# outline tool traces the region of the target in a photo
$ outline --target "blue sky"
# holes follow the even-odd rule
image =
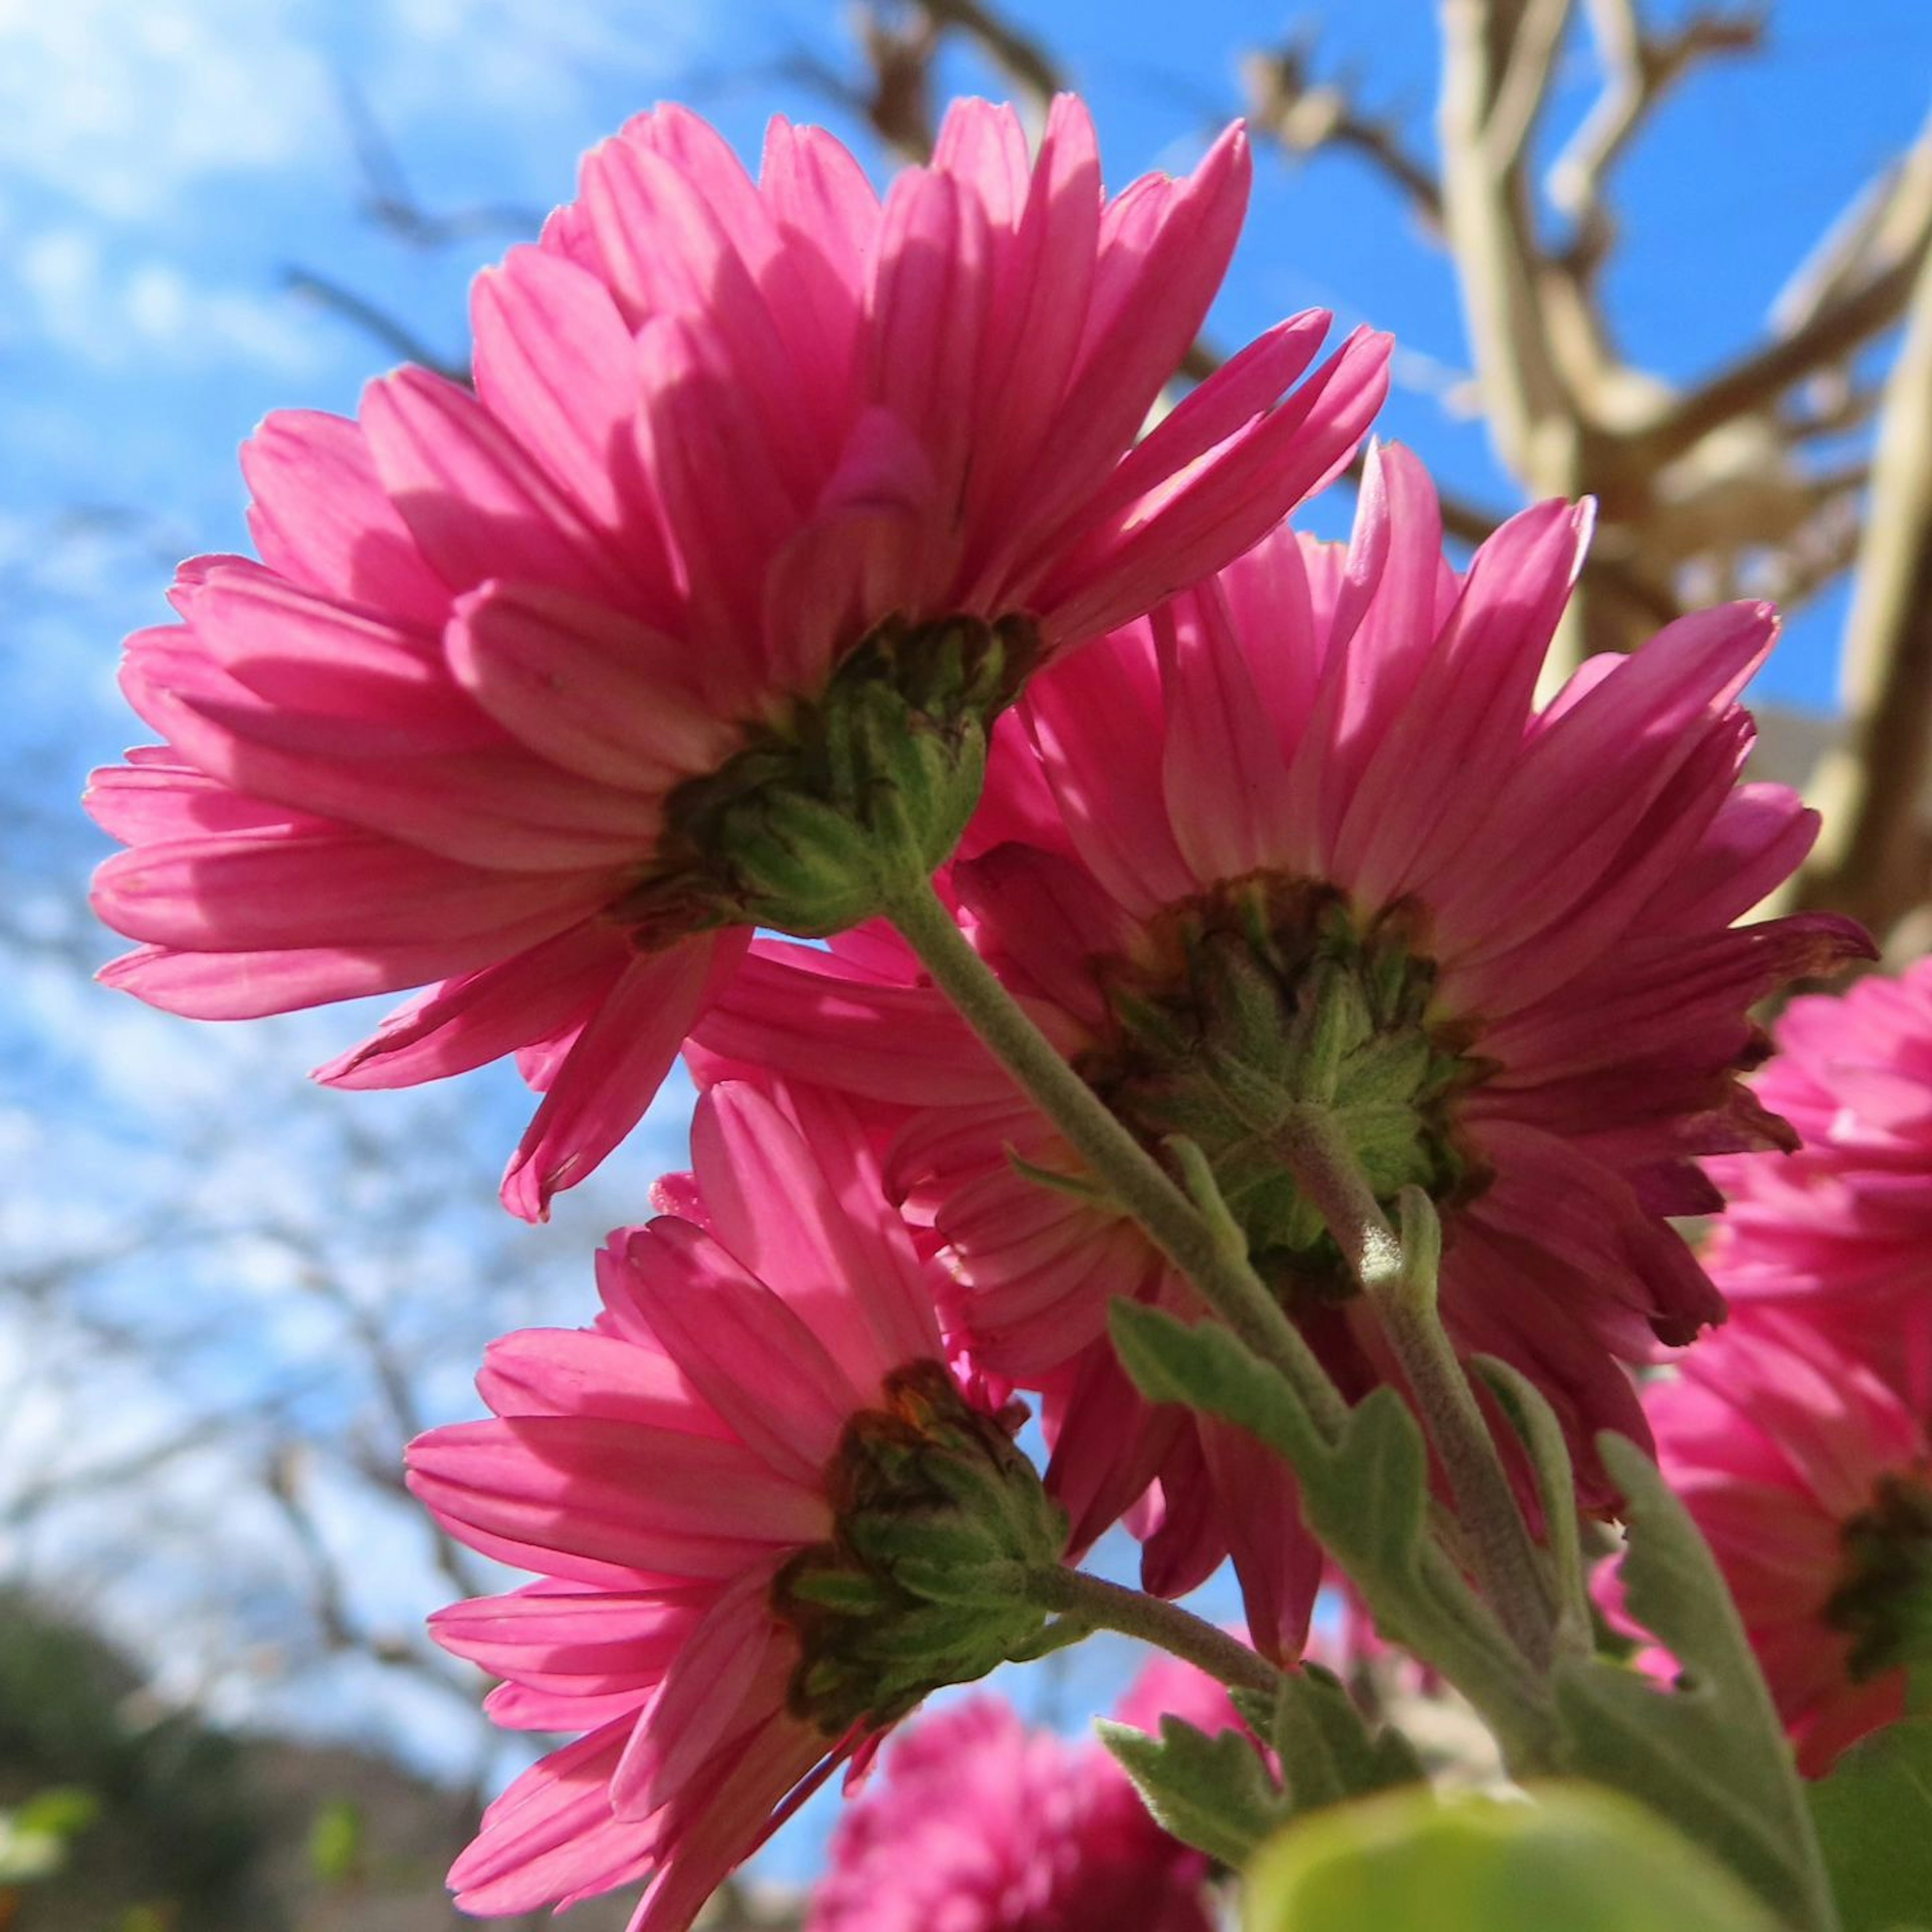
[[[236,446],[272,406],[345,410],[393,353],[290,289],[291,270],[319,276],[370,300],[441,356],[462,356],[467,280],[572,187],[577,155],[640,106],[674,94],[709,112],[749,155],[771,111],[830,121],[871,155],[846,116],[797,78],[798,56],[850,71],[841,10],[795,0],[0,0],[0,765],[4,770],[11,1010],[0,1016],[0,1158],[16,1180],[0,1204],[0,1238],[18,1256],[84,1234],[110,1242],[142,1211],[209,1212],[250,1189],[301,1196],[304,1136],[328,1132],[298,1099],[300,1071],[358,1034],[358,1016],[334,1014],[236,1032],[187,1028],[89,988],[76,968],[115,950],[76,910],[86,871],[103,849],[74,806],[85,772],[136,735],[112,688],[120,636],[164,616],[162,593],[176,556],[243,544]],[[1922,117],[1932,80],[1932,7],[1918,0],[1784,0],[1766,57],[1712,68],[1666,107],[1621,178],[1634,239],[1610,283],[1615,316],[1634,356],[1666,380],[1686,380],[1743,343],[1802,253]],[[1386,184],[1345,156],[1292,165],[1264,151],[1251,224],[1213,326],[1229,344],[1310,304],[1396,331],[1405,352],[1386,422],[1465,494],[1505,508],[1517,500],[1474,423],[1447,406],[1466,357],[1449,273]],[[1226,0],[1133,14],[1093,0],[1051,0],[1027,15],[1094,104],[1113,184],[1152,165],[1185,166],[1237,101],[1239,55],[1316,16]],[[328,1347],[328,1324],[288,1298],[286,1258],[266,1258],[250,1288],[262,1325],[200,1340],[162,1376],[74,1350],[71,1374],[94,1376],[94,1408],[148,1416],[250,1387],[268,1358],[297,1364]],[[1352,0],[1321,26],[1321,70],[1354,74],[1364,97],[1427,151],[1436,70],[1433,10],[1420,0]],[[585,1246],[678,1151],[682,1101],[674,1095],[602,1193],[541,1236],[502,1235],[536,1305],[561,1319],[585,1278]],[[454,1112],[412,1113],[407,1099],[341,1096],[377,1134],[436,1132],[490,1178],[518,1118],[515,1082],[500,1070],[470,1082]],[[422,208],[478,216],[446,246],[415,247],[368,220],[357,116],[366,115]],[[1828,603],[1794,626],[1759,694],[1821,707],[1830,703],[1838,607]],[[464,1413],[472,1346],[452,1335],[426,1385],[432,1413]],[[392,1612],[407,1622],[424,1586],[406,1528],[382,1545]],[[232,1116],[254,1124],[199,1165],[184,1184],[182,1146]],[[1591,67],[1580,47],[1564,64],[1561,112],[1587,104]],[[320,1426],[338,1424],[351,1394],[326,1380],[304,1398]],[[108,1297],[132,1321],[146,1288],[136,1266]],[[40,1397],[46,1442],[71,1432],[50,1383]],[[24,1343],[0,1308],[0,1383]],[[452,1230],[437,1266],[464,1267],[468,1238]],[[962,60],[950,77],[976,89],[988,77]]]

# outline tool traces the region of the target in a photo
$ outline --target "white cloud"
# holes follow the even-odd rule
[[[326,68],[314,50],[289,30],[292,10],[272,0],[192,0],[192,4],[131,5],[125,0],[0,0],[0,169],[41,183],[109,217],[137,219],[166,207],[184,182],[212,174],[286,164],[321,138],[334,140],[334,107]]]
[[[162,364],[177,369],[229,365],[239,360],[289,374],[304,374],[326,364],[327,352],[311,316],[290,299],[236,286],[206,284],[192,278],[176,263],[154,254],[122,260],[92,229],[70,225],[42,231],[20,242],[11,256],[34,327],[45,339],[100,368]]]

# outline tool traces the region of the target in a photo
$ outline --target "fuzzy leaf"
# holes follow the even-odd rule
[[[1375,1389],[1350,1412],[1340,1439],[1316,1477],[1303,1477],[1304,1512],[1316,1534],[1346,1567],[1380,1576],[1413,1578],[1418,1572],[1427,1508],[1427,1460],[1419,1425],[1396,1390],[1385,1386]]]
[[[1828,1778],[1809,1786],[1808,1796],[1846,1932],[1880,1932],[1932,1920],[1932,1718],[1921,1717],[1898,1722],[1858,1742],[1840,1759]]]
[[[1274,1745],[1294,1815],[1422,1779],[1423,1768],[1408,1740],[1391,1726],[1373,1732],[1337,1677],[1322,1666],[1304,1661],[1300,1669],[1283,1676],[1269,1722],[1262,1732]]]
[[[1426,1510],[1426,1460],[1420,1428],[1400,1396],[1387,1387],[1374,1390],[1350,1412],[1340,1438],[1332,1448],[1324,1442],[1291,1386],[1228,1330],[1211,1322],[1191,1327],[1164,1312],[1117,1300],[1110,1316],[1114,1345],[1124,1368],[1149,1402],[1182,1403],[1243,1427],[1283,1456],[1295,1471],[1308,1526],[1346,1569],[1385,1578],[1415,1576]]]
[[[1298,1472],[1327,1452],[1318,1434],[1288,1384],[1229,1330],[1214,1322],[1190,1326],[1166,1312],[1122,1299],[1113,1303],[1109,1323],[1120,1360],[1142,1395],[1151,1403],[1178,1403],[1220,1417],[1250,1431],[1288,1460]]]
[[[1442,1802],[1421,1792],[1399,1792],[1329,1810],[1290,1827],[1263,1851],[1248,1872],[1245,1931],[1250,1932],[1776,1932],[1776,1922],[1727,1873],[1651,1814],[1612,1793],[1558,1783],[1538,1788],[1530,1804],[1469,1798]]]
[[[1271,1778],[1252,1738],[1243,1731],[1230,1730],[1211,1736],[1172,1715],[1166,1715],[1157,1738],[1126,1725],[1102,1719],[1096,1726],[1102,1742],[1131,1778],[1156,1821],[1171,1834],[1227,1866],[1240,1866],[1286,1816],[1286,1802]]]
[[[1621,1575],[1628,1612],[1676,1658],[1681,1675],[1675,1689],[1663,1689],[1632,1670],[1598,1658],[1561,1660],[1553,1673],[1566,1768],[1631,1794],[1676,1822],[1799,1925],[1827,1928],[1833,1923],[1810,1825],[1780,1725],[1726,1587],[1696,1526],[1649,1458],[1626,1439],[1606,1433],[1598,1442],[1607,1470],[1624,1496],[1627,1540]]]

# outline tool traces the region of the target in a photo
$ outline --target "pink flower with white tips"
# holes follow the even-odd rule
[[[1733,1156],[1708,1164],[1728,1201],[1707,1256],[1713,1274],[1734,1300],[1767,1300],[1816,1325],[1898,1390],[1917,1413],[1932,1416],[1932,960],[1921,960],[1894,979],[1868,976],[1840,996],[1810,996],[1792,1001],[1774,1027],[1777,1053],[1754,1084],[1760,1101],[1789,1119],[1803,1144],[1781,1155]]]
[[[1666,1218],[1715,1204],[1691,1156],[1790,1138],[1736,1077],[1760,1052],[1749,1007],[1771,989],[1865,949],[1856,927],[1826,915],[1731,926],[1794,868],[1816,822],[1784,788],[1735,783],[1752,730],[1736,698],[1775,635],[1769,607],[1737,604],[1684,619],[1631,657],[1592,661],[1541,711],[1532,690],[1583,554],[1588,511],[1547,502],[1506,524],[1460,577],[1444,562],[1434,491],[1414,457],[1390,448],[1371,463],[1348,550],[1278,532],[1208,582],[1035,680],[1004,734],[988,791],[1005,842],[971,837],[950,882],[969,938],[1089,1083],[1158,1154],[1176,1132],[1201,1147],[1263,1273],[1349,1398],[1400,1374],[1315,1210],[1269,1141],[1270,1108],[1311,1102],[1328,1110],[1385,1204],[1409,1184],[1435,1198],[1445,1232],[1440,1312],[1456,1347],[1510,1360],[1538,1384],[1566,1424],[1594,1500],[1607,1500],[1590,1444],[1600,1429],[1644,1433],[1624,1366],[1720,1318],[1724,1304]],[[838,1083],[898,1110],[889,1177],[948,1245],[975,1357],[1045,1399],[1054,1490],[1072,1513],[1076,1551],[1130,1510],[1150,1589],[1184,1594],[1232,1553],[1258,1646],[1280,1656],[1298,1648],[1321,1572],[1286,1471],[1242,1432],[1175,1408],[1148,1408],[1119,1369],[1104,1332],[1110,1300],[1129,1294],[1198,1316],[1198,1304],[1131,1222],[1080,1184],[1079,1162],[932,993],[891,936],[868,930],[822,955],[768,943],[698,1036],[718,1058]],[[1043,1187],[1011,1156],[1068,1180]]]
[[[1847,1744],[1904,1714],[1910,1670],[1932,1663],[1932,1436],[1892,1388],[1816,1330],[1762,1304],[1741,1304],[1730,1327],[1683,1358],[1677,1378],[1649,1384],[1644,1394],[1662,1470],[1711,1544],[1807,1775],[1822,1775]],[[1605,1595],[1616,1607],[1615,1582],[1606,1579]]]
[[[494,1344],[478,1383],[494,1419],[434,1430],[411,1446],[410,1485],[447,1531],[482,1553],[540,1573],[522,1589],[452,1606],[432,1622],[439,1642],[506,1679],[488,1708],[507,1726],[586,1734],[528,1770],[495,1803],[450,1876],[460,1906],[480,1914],[515,1914],[650,1880],[633,1932],[681,1932],[719,1882],[798,1798],[939,1684],[982,1675],[1042,1625],[1014,1575],[1058,1562],[1066,1524],[1010,1439],[1010,1418],[986,1414],[946,1366],[928,1280],[847,1108],[822,1095],[774,1101],[741,1086],[707,1094],[694,1127],[694,1174],[674,1186],[680,1211],[616,1235],[598,1261],[603,1309],[592,1330],[525,1330]]]
[[[1244,138],[1232,129],[1184,181],[1150,176],[1106,200],[1085,110],[1060,100],[1035,159],[1010,110],[969,101],[949,113],[932,165],[902,173],[882,205],[852,156],[822,131],[774,122],[756,183],[712,129],[676,107],[641,116],[586,158],[579,199],[476,285],[474,392],[413,367],[373,383],[354,422],[304,411],[272,416],[242,454],[260,560],[205,556],[183,566],[172,594],[182,622],[130,639],[123,686],[161,742],[96,776],[91,808],[129,850],[102,868],[95,902],[107,923],[142,944],[104,976],[160,1007],[196,1018],[241,1018],[434,982],[320,1078],[351,1088],[408,1085],[513,1054],[544,1098],[505,1178],[506,1204],[531,1218],[610,1152],[647,1106],[693,1022],[734,971],[755,923],[811,934],[878,910],[866,870],[878,770],[910,814],[922,861],[944,860],[976,795],[988,724],[1034,669],[1240,552],[1346,457],[1385,386],[1386,341],[1359,334],[1304,384],[1328,319],[1306,314],[1264,335],[1136,445],[1141,424],[1204,317],[1234,244],[1250,178]]]

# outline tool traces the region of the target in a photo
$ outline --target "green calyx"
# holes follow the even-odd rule
[[[1870,1506],[1846,1521],[1840,1536],[1845,1559],[1840,1584],[1826,1604],[1823,1621],[1852,1638],[1848,1662],[1852,1678],[1861,1682],[1894,1669],[1932,1665],[1932,1480],[1918,1474],[1885,1475],[1875,1484]]]
[[[992,621],[959,615],[917,625],[890,617],[845,656],[821,694],[796,701],[780,722],[751,727],[743,748],[716,771],[685,782],[667,800],[664,831],[650,874],[612,910],[648,946],[724,925],[759,925],[800,937],[826,937],[878,914],[888,886],[909,874],[926,878],[950,856],[982,793],[992,724],[1013,696],[1038,655],[1038,630],[1030,617],[1012,614]]]
[[[1400,1189],[1413,1184],[1438,1202],[1478,1192],[1485,1179],[1456,1141],[1453,1102],[1489,1070],[1468,1053],[1469,1033],[1429,1018],[1436,968],[1420,949],[1416,917],[1399,905],[1364,926],[1337,889],[1318,881],[1258,873],[1166,910],[1141,958],[1108,963],[1102,974],[1112,1023],[1112,1036],[1080,1062],[1082,1076],[1151,1148],[1176,1135],[1192,1141],[1208,1160],[1219,1191],[1246,1235],[1256,1267],[1290,1304],[1346,1300],[1356,1288],[1317,1207],[1298,1190],[1281,1153],[1283,1132],[1299,1110],[1322,1108],[1347,1142],[1377,1198],[1391,1212]]]
[[[974,1680],[1022,1651],[1040,1635],[1046,1616],[1033,1585],[1041,1571],[1057,1570],[1066,1544],[1067,1520],[1000,1422],[970,1407],[942,1365],[927,1361],[898,1371],[886,1384],[886,1407],[855,1416],[826,1473],[837,1526],[832,1540],[802,1551],[782,1570],[773,1586],[773,1610],[797,1632],[802,1654],[790,1686],[790,1708],[829,1736],[842,1736],[856,1723],[890,1724],[940,1685]]]

